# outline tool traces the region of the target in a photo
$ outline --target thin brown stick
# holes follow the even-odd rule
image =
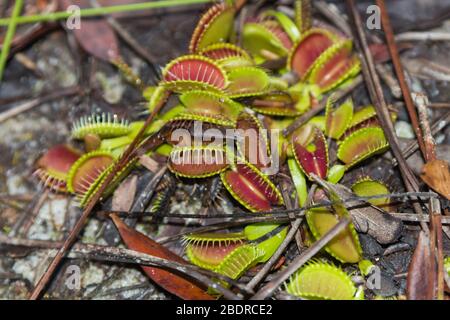
[[[406,188],[410,192],[417,192],[419,188],[419,183],[404,159],[402,152],[398,144],[389,112],[383,93],[379,77],[376,71],[374,62],[370,51],[362,22],[354,0],[347,0],[349,10],[354,21],[356,37],[358,39],[360,48],[362,51],[362,70],[370,96],[377,113],[378,118],[389,143],[392,151],[398,162],[401,175]],[[419,203],[413,203],[414,208],[417,213],[422,213],[422,209]],[[422,229],[428,230],[427,224],[421,223]]]
[[[330,4],[322,0],[317,0],[313,2],[314,7],[323,15],[328,19],[334,23],[347,37],[351,37],[352,33],[347,21],[343,15],[339,12]]]
[[[246,286],[247,290],[252,290],[265,278],[268,273],[279,259],[281,255],[286,249],[289,244],[296,235],[299,234],[299,228],[303,220],[302,218],[296,218],[295,220],[291,220],[291,227],[288,233],[283,241],[269,260],[264,266],[252,279]],[[308,195],[307,204],[310,204],[317,185],[315,183],[311,188]],[[289,213],[289,219],[294,219],[293,213]],[[300,251],[300,245],[299,248]]]
[[[418,222],[422,221],[425,222],[430,222],[430,215],[426,214],[425,215],[421,214],[411,213],[407,213],[389,212],[389,214],[404,221],[411,222]],[[446,216],[442,216],[441,219],[441,223],[444,224],[450,224],[450,217]]]
[[[419,114],[420,124],[421,129],[422,127],[424,145],[426,156],[426,162],[431,161],[436,159],[435,142],[432,135],[427,113],[428,111],[428,99],[426,95],[421,93],[415,93],[414,98],[414,103],[416,106]]]
[[[343,218],[329,231],[321,238],[317,241],[302,254],[300,255],[291,262],[288,267],[279,272],[278,273],[275,278],[258,291],[250,300],[263,300],[273,295],[275,291],[280,285],[284,282],[295,272],[308,261],[316,254],[330,241],[337,235],[349,224],[350,220],[347,218]]]
[[[445,283],[444,274],[444,264],[443,241],[442,218],[440,204],[438,199],[430,199],[431,205],[430,204],[431,212],[431,224],[434,235],[434,240],[435,246],[430,248],[436,252],[436,255],[432,255],[432,259],[434,259],[437,266],[437,282],[436,293],[435,295],[438,300],[444,300],[444,281]]]
[[[283,189],[282,194],[286,207],[286,209],[293,209],[294,207],[294,206],[291,199],[290,194],[288,191],[289,185],[286,181],[282,181],[281,185]],[[294,236],[296,241],[299,252],[301,252],[302,247],[304,246],[302,241],[301,234],[298,230],[297,231]],[[298,218],[292,221],[291,222],[291,228],[295,228],[298,229],[297,223],[299,225],[302,219],[303,218]],[[288,216],[292,219],[294,219],[294,214],[289,212]],[[297,203],[295,207],[298,207]]]
[[[32,109],[50,101],[67,97],[80,93],[80,89],[77,85],[72,87],[55,90],[47,95],[30,100],[12,108],[4,112],[0,113],[0,123],[3,122],[24,112]]]
[[[442,109],[449,109],[450,107],[450,103],[438,102],[434,102],[436,103],[429,103],[429,105],[427,105],[431,108]]]
[[[427,160],[426,156],[427,157],[422,135],[420,128],[417,114],[414,106],[409,87],[406,81],[403,68],[401,63],[399,54],[390,20],[386,6],[384,0],[375,0],[380,9],[381,13],[381,20],[385,34],[386,39],[394,67],[407,109],[415,134],[418,140],[419,146],[425,160]]]
[[[137,264],[145,266],[150,266],[163,267],[183,274],[189,277],[197,280],[206,286],[214,288],[223,294],[227,299],[236,300],[241,299],[237,295],[211,279],[217,278],[243,289],[242,285],[227,277],[208,270],[206,270],[190,264],[184,264],[150,255],[129,249],[119,248],[93,244],[83,244],[74,244],[66,256],[72,258],[91,259],[100,261],[104,261],[126,263]],[[5,245],[26,247],[31,248],[57,249],[64,243],[42,240],[34,240],[8,237],[0,233],[0,243]]]
[[[437,266],[437,287],[435,293],[435,297],[440,300],[443,300],[444,294],[444,285],[443,254],[442,235],[443,231],[441,219],[441,211],[440,204],[438,199],[430,199],[431,219],[431,229],[430,236],[431,236],[430,247],[431,251],[437,253],[431,255],[430,260],[431,258],[430,264],[433,266]],[[425,94],[417,93],[414,96],[414,102],[417,107],[424,141],[427,163],[436,160],[435,142],[433,137],[428,119],[427,109],[428,103],[428,99]]]
[[[95,206],[100,199],[102,194],[112,181],[117,173],[134,157],[137,151],[136,148],[140,142],[145,131],[164,104],[166,99],[162,99],[160,103],[149,116],[146,120],[143,126],[135,138],[125,151],[123,155],[115,165],[110,173],[105,178],[104,182],[94,194],[84,210],[81,216],[59,250],[46,270],[38,282],[29,299],[38,299],[59,264],[69,248],[70,248],[83,228],[86,221]]]
[[[20,236],[21,235],[27,235],[31,227],[34,223],[36,218],[45,202],[48,198],[50,192],[47,188],[41,195],[38,200],[38,201],[31,211],[30,215],[27,215],[27,219],[22,227],[19,231]]]

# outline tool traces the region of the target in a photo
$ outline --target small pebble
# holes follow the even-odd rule
[[[395,130],[397,137],[402,138],[410,139],[414,139],[415,137],[414,132],[412,127],[408,122],[402,121],[397,121],[395,125]]]

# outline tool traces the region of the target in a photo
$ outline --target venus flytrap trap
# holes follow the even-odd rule
[[[221,178],[224,185],[229,192],[239,203],[252,212],[259,211],[270,211],[273,206],[278,206],[283,204],[283,199],[279,191],[267,176],[250,163],[243,162],[232,165],[231,168],[221,173]]]
[[[292,151],[296,160],[300,167],[308,177],[309,177],[312,172],[322,178],[326,178],[328,170],[328,148],[327,143],[323,134],[318,128],[309,125],[301,128],[302,132],[297,132],[292,135]]]
[[[259,170],[267,167],[270,165],[271,153],[269,142],[266,131],[263,124],[261,122],[256,116],[247,112],[241,112],[238,117],[236,123],[236,134],[238,137],[236,144],[238,155],[250,163],[254,164]]]
[[[216,4],[209,9],[200,19],[195,30],[194,30],[189,47],[191,53],[196,53],[211,45],[221,42],[226,42],[231,34],[233,27],[235,11],[233,7],[226,4]]]
[[[74,124],[72,128],[71,135],[73,139],[83,139],[86,135],[91,134],[96,135],[101,138],[109,138],[127,135],[130,131],[130,127],[128,121],[124,119],[120,119],[117,115],[113,115],[109,113],[104,113],[100,114],[93,114],[90,116],[82,117],[77,121]]]
[[[227,169],[229,165],[226,159],[225,149],[222,147],[214,147],[208,146],[209,147],[200,146],[202,147],[189,146],[187,147],[174,147],[170,154],[170,159],[168,165],[169,170],[170,170],[178,176],[189,178],[202,178],[212,176],[218,174]]]
[[[362,251],[357,234],[352,224],[348,224],[350,225],[336,237],[325,246],[325,250],[335,259],[343,263],[357,263],[361,258]],[[339,214],[327,209],[312,209],[307,211],[306,216],[309,228],[315,239],[319,239],[338,223],[340,217],[349,217],[348,212],[342,210]]]
[[[268,91],[270,83],[270,79],[266,72],[256,67],[248,67],[244,66],[244,67],[235,68],[228,73],[228,79],[230,83],[225,90],[228,96],[232,98],[238,98],[262,95]]]
[[[214,270],[219,273],[227,276],[233,279],[238,279],[246,271],[256,264],[261,256],[264,254],[259,248],[253,245],[249,244],[245,244],[236,248],[224,258],[221,262]]]
[[[356,195],[364,197],[365,196],[373,196],[377,195],[390,194],[390,189],[381,181],[377,181],[367,176],[357,180],[351,187],[352,190]],[[368,202],[376,206],[386,209],[389,205],[391,200],[389,197],[384,197],[386,198],[369,199]]]
[[[327,30],[315,28],[309,30],[303,34],[296,44],[293,47],[289,55],[287,65],[289,70],[293,71],[298,75],[301,80],[306,80],[312,69],[316,60],[330,47],[338,40],[337,36]]]
[[[289,280],[285,285],[285,289],[288,293],[305,299],[322,300],[350,300],[363,299],[364,297],[363,293],[357,289],[350,276],[340,268],[329,263],[318,261],[314,261],[309,263],[293,274]]]
[[[284,32],[275,26],[268,26],[267,24],[256,21],[254,22],[248,22],[244,25],[243,32],[243,48],[252,54],[256,63],[261,63],[267,60],[275,60],[287,56],[288,52],[288,49],[292,44],[287,35],[282,33]]]
[[[284,91],[272,91],[272,92],[265,94],[254,99],[251,103],[252,109],[258,113],[270,116],[291,117],[299,116],[302,112],[296,108],[296,103],[293,97],[288,93]]]
[[[369,128],[364,128],[356,131],[351,134],[342,141],[337,151],[337,156],[349,169],[364,160],[376,154],[384,152],[388,149],[389,145],[382,129],[378,127],[373,127]]]
[[[268,261],[281,244],[286,237],[288,229],[288,226],[283,227],[283,225],[274,223],[258,223],[249,225],[244,228],[244,233],[249,240],[263,253],[258,260],[259,263],[263,263]],[[273,236],[266,236],[271,235]]]
[[[230,71],[235,68],[247,66],[253,66],[254,62],[251,56],[243,49],[233,44],[229,43],[217,43],[210,45],[200,51],[199,54],[215,61],[222,66],[225,70]]]
[[[311,67],[311,71],[307,78],[308,82],[318,85],[322,93],[328,92],[342,84],[347,80],[357,75],[360,70],[360,62],[352,53],[352,42],[349,40],[346,41],[338,42],[327,49],[320,55]]]
[[[84,206],[88,201],[99,184],[114,162],[114,157],[110,152],[104,151],[93,151],[83,155],[72,165],[68,174],[67,183],[68,191],[76,195],[81,206]]]
[[[192,90],[204,90],[218,92],[222,91],[228,86],[228,78],[225,70],[213,60],[199,55],[187,55],[178,58],[169,63],[162,72],[163,80],[162,84],[167,89],[179,93]]]
[[[371,105],[363,107],[354,112],[351,123],[347,129],[344,133],[340,138],[340,140],[344,140],[347,137],[354,132],[364,128],[381,127],[378,118],[377,119],[375,108]],[[397,117],[396,113],[391,111],[390,114],[392,122],[395,122]]]
[[[217,233],[207,233],[203,234],[191,234],[184,237],[184,241],[186,245],[186,255],[192,263],[201,267],[212,270],[216,269],[232,251],[241,246],[245,245],[246,240],[247,240],[245,235],[241,233],[229,233],[225,234]]]
[[[349,127],[353,117],[353,109],[354,109],[352,100],[348,100],[342,104],[337,108],[333,109],[333,100],[331,97],[327,102],[325,112],[325,123],[326,121],[325,134],[329,137],[338,140],[344,133]]]
[[[68,192],[67,182],[69,171],[73,164],[78,160],[82,153],[69,145],[61,144],[63,145],[57,145],[52,147],[48,150],[37,160],[36,164],[37,168],[34,174],[45,187],[57,192]]]

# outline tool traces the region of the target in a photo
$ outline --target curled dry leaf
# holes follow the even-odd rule
[[[379,243],[384,244],[395,242],[400,235],[403,229],[403,224],[401,220],[362,200],[356,200],[343,203],[347,209],[348,209],[355,227],[357,231],[368,234],[375,238]],[[333,184],[321,179],[314,174],[314,179],[330,194],[334,194],[334,196],[329,198],[338,198],[344,201],[355,197],[351,190],[340,184]]]
[[[423,166],[422,171],[421,177],[424,182],[431,188],[449,200],[450,200],[450,172],[449,165],[446,161],[437,159],[428,162]]]
[[[430,300],[434,298],[434,293],[436,274],[435,268],[433,268],[429,236],[423,231],[419,235],[418,242],[409,266],[408,272],[406,293],[409,300]]]
[[[142,266],[142,268],[147,275],[160,286],[169,292],[185,300],[212,300],[214,299],[201,288],[194,283],[178,275],[158,267]],[[129,227],[116,215],[110,215],[127,247],[133,250],[180,263],[188,264],[185,260],[158,243],[141,233]]]

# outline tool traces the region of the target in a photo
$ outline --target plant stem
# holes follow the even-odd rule
[[[8,26],[7,32],[3,43],[2,50],[0,56],[0,83],[4,74],[3,73],[7,60],[12,41],[14,37],[15,32],[18,19],[23,6],[23,0],[16,0],[11,17],[12,18],[6,19],[9,21],[4,25]]]
[[[112,13],[136,11],[148,9],[165,8],[186,5],[208,3],[213,2],[210,0],[163,0],[157,1],[111,6],[98,8],[92,8],[80,9],[80,17],[88,17],[112,14]],[[18,17],[16,21],[17,24],[43,22],[54,21],[68,18],[73,15],[73,12],[59,11],[60,12],[47,13],[43,14]],[[12,18],[4,18],[0,20],[0,26],[8,26]],[[15,2],[19,2],[19,0]]]

